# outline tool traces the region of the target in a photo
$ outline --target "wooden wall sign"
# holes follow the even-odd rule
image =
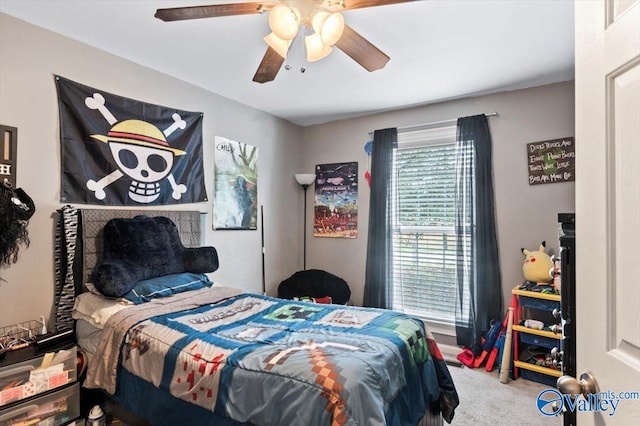
[[[575,181],[575,146],[573,137],[564,138],[530,143],[527,144],[527,157],[529,184],[531,185],[560,182]]]
[[[16,185],[17,148],[17,128],[8,126],[0,125],[0,183],[9,182],[15,189]]]

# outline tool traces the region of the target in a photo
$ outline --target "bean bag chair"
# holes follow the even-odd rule
[[[348,304],[351,294],[350,288],[345,280],[324,270],[309,269],[307,270],[299,271],[281,282],[278,287],[278,297],[283,299],[306,298],[322,299],[320,298],[331,297],[332,304]]]

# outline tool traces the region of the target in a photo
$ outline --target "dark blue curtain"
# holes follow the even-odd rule
[[[371,158],[371,187],[366,266],[363,307],[387,308],[391,306],[390,285],[392,281],[392,259],[391,254],[392,235],[391,212],[392,176],[394,151],[397,146],[397,128],[375,130]]]
[[[477,356],[481,353],[480,338],[487,332],[491,319],[501,319],[503,306],[502,297],[502,290],[496,229],[492,163],[492,143],[487,119],[485,114],[457,119],[456,184],[456,229],[458,298],[456,309],[456,329],[458,345],[472,349]]]

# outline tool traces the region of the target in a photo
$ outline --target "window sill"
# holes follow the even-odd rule
[[[456,336],[455,325],[448,323],[441,322],[427,319],[419,315],[412,315],[415,317],[421,319],[432,333],[454,337]],[[410,315],[412,313],[407,313]]]

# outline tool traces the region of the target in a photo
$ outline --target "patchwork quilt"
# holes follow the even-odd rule
[[[393,311],[335,305],[324,305],[272,298],[254,294],[238,294],[192,306],[181,301],[175,311],[164,301],[158,314],[144,304],[130,309],[147,309],[143,319],[134,315],[135,324],[120,336],[104,337],[98,353],[119,347],[121,354],[103,354],[102,367],[115,371],[111,363],[118,362],[119,379],[132,391],[140,380],[150,392],[163,391],[182,401],[182,406],[200,407],[196,412],[213,412],[237,422],[259,425],[415,425],[428,409],[440,411],[447,422],[451,421],[458,399],[451,377],[434,340],[421,321]],[[97,387],[101,380],[98,373],[90,371],[90,378]],[[127,322],[112,318],[116,324]]]

